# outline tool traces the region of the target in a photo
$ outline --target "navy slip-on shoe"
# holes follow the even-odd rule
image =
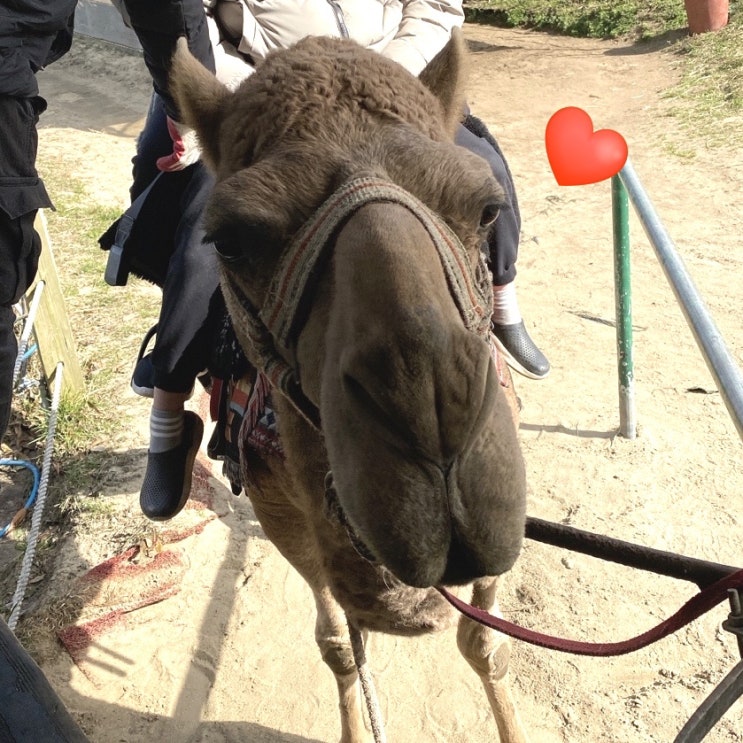
[[[154,398],[154,367],[153,367],[150,353],[143,356],[138,360],[131,378],[131,387],[134,392],[143,397]]]
[[[147,348],[151,340],[156,334],[159,326],[155,324],[146,333],[140,346],[134,370],[131,379],[131,387],[135,393],[141,396],[151,398],[154,396],[154,368],[151,358],[151,353],[146,353]]]
[[[183,437],[180,445],[166,452],[156,453],[149,452],[145,475],[140,494],[140,507],[145,516],[152,520],[159,521],[171,519],[182,510],[190,494],[194,462],[203,436],[204,426],[199,416],[190,411],[185,411]]]
[[[515,324],[507,325],[499,325],[493,322],[492,329],[497,347],[503,354],[508,364],[517,372],[531,379],[544,379],[550,372],[550,363],[528,334],[523,321]]]

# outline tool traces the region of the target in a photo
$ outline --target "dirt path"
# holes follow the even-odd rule
[[[641,229],[633,222],[633,288],[639,438],[631,442],[618,437],[609,183],[576,188],[557,186],[543,150],[544,129],[551,114],[568,104],[585,108],[598,128],[613,128],[625,136],[635,166],[738,362],[743,363],[742,289],[743,151],[711,150],[680,132],[662,93],[676,80],[675,59],[661,44],[642,47],[473,26],[466,29],[473,48],[470,100],[474,111],[492,125],[510,162],[519,192],[524,224],[518,284],[524,316],[554,366],[544,382],[518,382],[523,408],[521,435],[527,462],[530,514],[665,549],[733,565],[741,563],[741,518],[735,507],[743,491],[742,446]],[[262,536],[245,499],[235,499],[213,478],[202,503],[179,516],[169,527],[194,532],[167,546],[178,558],[159,573],[160,590],[176,584],[174,595],[130,612],[94,637],[76,663],[50,639],[35,651],[51,681],[94,742],[185,741],[326,742],[339,738],[334,685],[313,644],[313,603],[308,589]],[[513,678],[522,714],[535,743],[668,742],[738,657],[734,639],[718,627],[727,612],[722,606],[677,635],[646,650],[615,660],[592,660],[514,645]],[[501,602],[505,615],[535,629],[580,639],[617,640],[637,634],[676,610],[694,591],[688,585],[620,568],[529,542],[517,567],[505,578]],[[81,45],[76,54],[45,72],[42,85],[51,105],[43,121],[42,148],[58,149],[76,178],[84,179],[100,203],[125,203],[132,143],[148,98],[147,78],[129,57],[104,63],[100,49]],[[497,736],[481,691],[449,634],[412,641],[374,636],[370,652],[390,741],[485,743]],[[56,584],[74,588],[83,571],[122,550],[113,537],[133,519],[146,439],[143,431],[122,433],[121,478],[117,492],[104,493],[120,510],[109,532],[70,535],[57,560]],[[126,575],[88,602],[86,617],[97,617],[133,602]],[[740,702],[707,740],[713,743],[743,740],[743,713]]]

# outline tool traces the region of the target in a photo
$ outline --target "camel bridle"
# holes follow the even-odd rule
[[[302,393],[296,356],[296,343],[304,322],[299,309],[304,306],[334,236],[342,224],[363,206],[373,203],[394,203],[407,208],[422,224],[435,247],[443,268],[449,290],[466,328],[488,341],[492,308],[492,280],[483,251],[479,253],[476,268],[472,270],[469,257],[460,240],[447,225],[417,198],[399,186],[381,177],[363,175],[348,180],[327,199],[296,235],[282,257],[269,287],[263,307],[258,311],[231,281],[230,288],[242,306],[243,319],[247,321],[247,334],[262,373],[283,393],[312,425],[320,429],[320,416],[316,406]]]

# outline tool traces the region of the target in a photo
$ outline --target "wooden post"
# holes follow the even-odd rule
[[[37,276],[33,285],[29,288],[28,296],[32,295],[36,285],[40,280],[45,283],[33,329],[38,345],[38,352],[44,374],[50,389],[53,384],[58,361],[64,363],[63,380],[63,391],[77,393],[84,391],[84,377],[78,360],[70,323],[67,314],[49,238],[46,221],[43,212],[39,210],[35,223],[35,227],[41,239],[42,247]]]

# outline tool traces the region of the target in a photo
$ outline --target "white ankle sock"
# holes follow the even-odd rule
[[[519,323],[522,319],[518,304],[515,287],[515,282],[510,283],[502,286],[494,286],[493,323],[500,325],[510,325]]]
[[[150,419],[150,439],[149,450],[153,453],[160,453],[173,449],[181,443],[184,425],[184,413],[183,409],[175,411],[165,411],[152,408]]]

